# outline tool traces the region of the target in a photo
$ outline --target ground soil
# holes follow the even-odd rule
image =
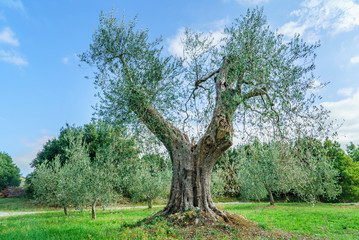
[[[302,240],[309,239],[314,239],[306,236],[300,236],[296,234],[280,230],[272,229],[270,230],[264,229],[253,222],[241,216],[225,212],[229,221],[227,222],[222,219],[218,219],[216,220],[204,213],[193,211],[185,211],[187,212],[173,214],[159,219],[155,217],[142,221],[138,224],[159,224],[159,222],[164,221],[168,225],[175,229],[177,237],[185,239],[286,239],[298,239]],[[169,235],[169,239],[173,238]]]

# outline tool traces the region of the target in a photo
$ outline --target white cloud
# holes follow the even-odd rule
[[[303,34],[307,28],[307,26],[303,25],[301,25],[297,22],[290,21],[278,29],[278,32],[287,36],[292,36],[296,34],[297,33],[301,35],[303,35]]]
[[[210,23],[208,25],[209,29],[213,29],[218,30],[224,29],[226,25],[230,24],[231,22],[230,18],[227,15],[227,17]]]
[[[20,56],[16,51],[12,50],[8,50],[0,49],[0,60],[6,62],[14,64],[20,66],[28,65],[28,63],[24,57]],[[15,38],[15,34],[9,27],[5,27],[0,33],[0,44],[6,44],[11,45],[16,47],[20,45],[18,39]]]
[[[9,27],[5,27],[1,33],[0,31],[0,43],[4,43],[9,44],[14,46],[18,46],[19,44],[19,43],[18,39],[14,38],[15,34]]]
[[[44,136],[40,138],[33,142],[29,141],[26,139],[22,139],[21,142],[25,147],[29,148],[29,152],[13,157],[14,164],[15,163],[20,169],[22,174],[25,176],[34,170],[30,167],[30,164],[40,150],[42,150],[44,144],[50,139],[52,139],[53,138],[48,136]]]
[[[10,8],[12,8],[23,11],[25,10],[24,6],[21,0],[0,0],[0,4],[2,4]]]
[[[169,45],[168,50],[172,55],[179,57],[183,57],[184,52],[183,51],[184,46],[183,45],[183,40],[185,36],[185,28],[180,28],[177,33],[175,37],[173,38],[168,39],[167,41]]]
[[[355,56],[350,59],[350,63],[353,64],[358,64],[359,62],[359,55],[357,56]]]
[[[62,63],[67,64],[65,65],[75,62],[79,62],[80,60],[80,59],[77,54],[71,54],[73,55],[69,55],[65,56],[61,59]]]
[[[359,25],[359,3],[354,0],[306,0],[301,4],[302,8],[291,12],[291,15],[296,17],[298,20],[287,23],[281,27],[282,33],[292,37],[294,32],[304,34],[310,31],[313,38],[315,32],[316,36],[322,30],[326,30],[333,34],[350,31]]]
[[[340,89],[336,92],[340,95],[347,96],[349,96],[347,97],[352,96],[354,89],[352,88],[343,88],[341,89]]]
[[[168,51],[173,55],[179,57],[183,57],[184,53],[184,42],[183,44],[185,37],[185,27],[184,29],[183,27],[178,30],[176,35],[174,38],[170,38],[167,40],[168,46]],[[221,40],[224,36],[222,29],[221,30],[213,31],[209,31],[203,35],[205,36],[203,37],[208,37],[210,34],[213,40],[213,44],[215,45],[219,44]],[[224,22],[216,22],[219,24],[216,26],[220,26],[224,27],[225,19]]]
[[[64,64],[68,64],[69,62],[69,57],[64,57],[63,59],[62,57],[62,61]]]
[[[14,52],[9,51],[5,51],[0,49],[0,60],[6,62],[14,64],[20,66],[24,66],[28,65],[28,62],[22,57],[18,54]]]
[[[359,144],[359,104],[359,87],[355,93],[348,97],[342,100],[335,102],[323,102],[323,106],[330,110],[332,119],[337,119],[340,123],[340,121],[344,120],[342,127],[338,129],[338,141],[343,145],[345,145],[352,141],[356,144]]]

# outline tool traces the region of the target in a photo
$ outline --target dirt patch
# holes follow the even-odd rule
[[[284,231],[273,229],[270,230],[262,228],[255,223],[241,216],[225,212],[227,218],[227,222],[222,219],[215,219],[207,214],[194,211],[185,211],[187,212],[173,214],[165,217],[160,217],[158,218],[154,217],[141,222],[141,224],[152,225],[157,225],[158,227],[170,229],[168,236],[168,239],[302,239],[300,240],[309,239],[315,239],[310,237],[302,236]],[[148,229],[152,232],[156,227]]]

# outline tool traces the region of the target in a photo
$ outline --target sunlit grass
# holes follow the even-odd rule
[[[279,229],[294,232],[303,235],[308,235],[321,238],[338,239],[359,239],[359,206],[353,206],[333,204],[318,204],[313,207],[311,204],[289,203],[277,204],[274,208],[264,204],[226,205],[224,209],[231,212],[245,216],[246,218],[256,222],[261,226],[267,229]]]
[[[145,209],[117,210],[98,210],[96,220],[91,220],[91,213],[88,211],[70,211],[70,216],[66,217],[61,211],[55,212],[0,218],[0,239],[80,239],[181,239],[182,237],[178,230],[166,222],[161,222],[151,225],[146,225],[139,227],[134,226],[136,222],[154,214],[159,208],[153,210]],[[268,230],[277,229],[298,233],[297,234],[320,238],[333,239],[359,239],[359,206],[346,206],[331,204],[319,204],[313,207],[309,204],[279,204],[274,207],[269,207],[268,204],[260,203],[254,204],[224,205],[219,207],[233,213],[240,214],[251,220],[256,222],[262,227]],[[217,236],[215,231],[212,236]]]

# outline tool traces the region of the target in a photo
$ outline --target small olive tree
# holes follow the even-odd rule
[[[66,182],[66,179],[63,178],[63,173],[61,169],[60,159],[56,156],[52,163],[44,162],[37,167],[32,176],[32,188],[33,186],[35,200],[39,203],[43,205],[52,206],[59,206],[63,207],[65,215],[68,215],[68,207],[72,206],[73,202],[70,198],[68,192],[67,192],[70,187],[71,182]]]
[[[240,159],[241,164],[239,169],[239,180],[242,197],[249,199],[262,199],[265,197],[269,196],[270,204],[274,206],[274,201],[273,192],[288,192],[294,185],[295,179],[292,179],[293,175],[292,173],[296,171],[294,168],[294,164],[281,154],[287,151],[281,145],[276,143],[262,144],[257,141],[253,144],[242,148],[242,156]]]
[[[108,148],[104,148],[97,152],[97,155],[94,161],[86,163],[86,169],[84,175],[86,179],[84,183],[85,193],[83,197],[84,202],[91,205],[92,213],[92,218],[96,220],[96,206],[99,201],[103,205],[114,202],[118,194],[115,189],[116,186],[118,174],[117,170],[111,150]]]
[[[61,205],[64,209],[65,215],[68,215],[67,207],[72,207],[83,208],[89,205],[92,207],[92,218],[96,219],[95,207],[99,200],[103,203],[109,202],[115,198],[116,193],[114,189],[114,182],[116,169],[109,149],[105,149],[99,150],[95,159],[91,161],[87,151],[87,146],[83,141],[81,135],[68,134],[66,137],[69,144],[65,149],[65,163],[62,163],[60,156],[56,156],[52,162],[44,162],[38,166],[33,175],[32,183],[34,187],[35,196],[38,201],[43,204],[56,206]]]
[[[273,193],[284,193],[292,192],[304,200],[315,203],[319,196],[323,196],[332,199],[336,197],[340,192],[340,188],[337,183],[338,172],[332,167],[325,155],[316,152],[314,147],[299,145],[294,145],[289,143],[277,142],[261,143],[256,140],[253,144],[245,146],[241,148],[242,155],[240,159],[240,169],[238,173],[241,193],[244,198],[251,199],[262,199],[269,196],[271,206],[274,205],[274,200]]]
[[[169,187],[171,179],[171,175],[169,167],[164,163],[163,159],[157,155],[153,154],[144,156],[137,164],[133,166],[133,170],[131,174],[127,178],[128,187],[130,192],[131,199],[134,201],[144,201],[148,203],[148,207],[151,208],[154,200],[159,197],[163,197],[167,196],[170,190]]]

